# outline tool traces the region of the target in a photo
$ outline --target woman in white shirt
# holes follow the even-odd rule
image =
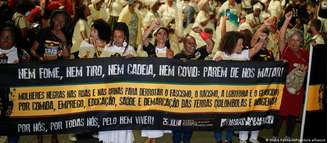
[[[72,47],[70,52],[74,55],[74,58],[78,58],[78,52],[82,41],[85,40],[90,33],[90,27],[87,20],[87,17],[90,16],[90,10],[88,6],[83,4],[82,5],[78,7],[76,13],[75,17],[76,23],[74,29],[72,40]]]
[[[169,49],[171,48],[170,47],[168,35],[169,34],[167,29],[163,27],[160,27],[160,22],[158,21],[154,21],[151,25],[144,33],[142,36],[143,38],[143,50],[147,52],[148,56],[148,57],[167,58],[172,59],[174,55],[173,51]],[[154,143],[157,141],[154,139],[162,137],[166,132],[170,132],[171,131],[161,130],[142,130],[141,132],[141,136],[143,137],[147,137],[147,139],[145,143]],[[152,31],[155,40],[154,44],[150,43],[148,37],[151,32],[152,34]]]
[[[260,41],[255,44],[252,48],[248,49],[244,49],[243,43],[244,41],[244,36],[239,32],[231,31],[225,33],[221,40],[219,50],[215,55],[213,59],[213,60],[218,61],[223,60],[244,61],[249,61],[261,48],[264,43],[264,41]],[[251,135],[250,142],[254,143],[258,142],[257,140],[257,136],[259,131],[252,131]],[[247,136],[246,140],[244,140],[244,136],[242,139],[240,136],[240,143],[246,143],[246,141],[248,137],[248,132],[246,131],[240,131],[240,134]],[[232,130],[228,128],[227,130],[228,134],[228,135],[232,135]],[[227,142],[231,142],[232,136],[228,138],[226,137]],[[220,134],[220,130],[215,133],[217,134],[221,137]],[[221,139],[221,138],[216,138],[218,139],[216,140]]]
[[[15,31],[14,27],[6,24],[2,24],[0,28],[0,64],[11,64],[18,63],[19,61],[17,50],[17,49],[15,46]]]
[[[128,39],[129,35],[128,27],[125,23],[119,22],[114,25],[112,37],[112,42],[106,45],[101,54],[100,57],[108,57],[117,56],[132,57],[136,56],[136,52],[132,46],[128,45]],[[100,142],[101,141],[104,143],[133,143],[134,139],[133,133],[132,130],[112,130],[110,131],[99,131],[98,137]]]
[[[134,49],[131,45],[128,44],[129,38],[129,34],[128,27],[125,23],[121,22],[117,22],[114,26],[112,34],[112,42],[106,45],[100,57],[107,57],[118,56],[131,57],[135,57],[136,55],[136,53]]]

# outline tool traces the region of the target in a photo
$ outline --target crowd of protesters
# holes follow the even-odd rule
[[[47,0],[9,0],[0,2],[0,64],[9,64],[27,62],[44,62],[56,60],[109,57],[115,56],[134,57],[153,57],[186,60],[212,60],[217,61],[226,60],[249,61],[276,61],[283,60],[288,62],[288,74],[278,119],[273,131],[273,138],[278,138],[282,122],[287,120],[286,138],[291,138],[293,133],[303,105],[305,87],[304,82],[309,59],[309,46],[315,47],[322,44],[326,44],[326,31],[327,1],[323,0],[193,0]],[[93,134],[101,141],[105,143],[131,143],[135,140],[131,130],[102,131]],[[192,130],[173,130],[172,143],[191,143]],[[214,137],[217,142],[232,142],[233,130],[227,128],[215,130]],[[258,143],[259,130],[254,131],[238,131],[240,143],[252,142]],[[142,130],[141,136],[147,138],[146,143],[155,143],[157,138],[162,137],[164,133],[171,132],[164,130]],[[8,136],[8,142],[18,142],[18,136]],[[57,135],[52,135],[52,143],[58,142]],[[303,74],[296,79],[294,75],[297,70]],[[226,131],[225,138],[221,137],[221,131]],[[71,140],[76,140],[75,135],[70,135]],[[42,142],[42,136],[38,137],[38,142]]]

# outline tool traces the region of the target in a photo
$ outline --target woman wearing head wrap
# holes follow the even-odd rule
[[[168,27],[174,20],[175,22],[176,14],[177,10],[176,9],[173,5],[173,0],[166,0],[166,4],[160,6],[159,10],[158,11],[160,15],[161,19],[161,23],[162,22],[164,27]]]
[[[260,17],[261,11],[263,8],[262,6],[259,2],[254,5],[253,6],[253,13],[251,13],[247,15],[246,16],[246,23],[247,23],[252,27],[252,31],[256,31],[256,30],[258,27],[259,26],[263,23],[263,19]]]
[[[195,22],[193,25],[192,30],[189,34],[196,38],[197,45],[202,46],[207,44],[202,40],[202,39],[199,33],[204,31],[207,27],[207,29],[212,29],[213,32],[214,30],[214,24],[212,21],[212,19],[214,19],[213,15],[210,15],[210,11],[209,10],[210,6],[208,0],[202,0],[198,2],[198,7],[199,11],[196,17]]]

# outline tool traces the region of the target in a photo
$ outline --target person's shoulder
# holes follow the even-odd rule
[[[206,50],[206,46],[208,45],[204,45],[196,49],[196,51],[202,51]]]
[[[306,48],[300,48],[300,51],[304,54],[309,54],[309,50]]]
[[[179,53],[174,56],[174,59],[178,59],[186,57],[186,55],[182,52]]]
[[[39,33],[39,38],[42,38],[40,39],[47,37],[49,37],[51,33],[51,29],[48,27],[46,28],[42,28]]]
[[[135,51],[134,47],[130,45],[128,45],[127,50],[134,51]]]

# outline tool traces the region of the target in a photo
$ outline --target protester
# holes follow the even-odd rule
[[[25,62],[29,62],[30,58],[28,54],[24,49],[15,46],[18,41],[18,30],[13,24],[9,22],[5,22],[0,25],[0,64],[16,64]],[[19,137],[18,135],[12,135],[8,136],[8,143],[18,143]],[[0,137],[0,141],[3,140],[5,140],[6,139],[1,136]]]
[[[195,58],[195,51],[197,46],[195,38],[190,35],[186,35],[183,39],[183,47],[184,47],[182,51],[174,56],[174,59],[179,59],[184,61],[186,60],[190,60],[194,58]],[[173,131],[173,139],[175,135],[175,134]]]
[[[106,45],[110,42],[111,32],[110,25],[103,20],[104,19],[99,19],[94,21],[92,26],[91,28],[90,35],[87,39],[83,40],[80,46],[79,53],[79,58],[95,58],[100,57]]]
[[[162,57],[173,58],[174,54],[172,50],[170,50],[170,44],[168,38],[168,31],[166,28],[162,27],[160,27],[160,23],[157,21],[156,21],[152,23],[152,24],[145,32],[143,36],[143,50],[147,52],[149,58],[150,57]],[[149,42],[148,35],[153,32],[155,39],[155,43],[153,44]]]
[[[20,1],[22,2],[18,2],[15,12],[12,18],[12,20],[15,24],[16,27],[19,28],[20,38],[21,36],[20,43],[18,44],[23,43],[20,45],[26,45],[25,50],[29,50],[31,46],[33,41],[30,41],[30,40],[28,36],[29,32],[32,32],[28,29],[30,29],[30,24],[27,18],[28,15],[30,10],[33,8],[33,4],[31,2],[27,1]]]
[[[71,58],[97,58],[118,56],[127,57],[142,57],[173,58],[183,60],[204,60],[211,59],[216,60],[265,61],[282,60],[288,62],[288,73],[286,85],[284,90],[278,119],[276,120],[273,132],[273,136],[277,139],[282,123],[287,119],[287,125],[285,137],[291,138],[297,122],[303,103],[305,86],[304,85],[309,54],[307,50],[310,46],[317,47],[326,43],[326,34],[327,0],[319,0],[304,1],[298,0],[154,0],[68,0],[26,0],[22,1],[14,0],[7,1],[0,1],[0,24],[8,20],[13,24],[15,28],[8,27],[1,29],[0,50],[1,61],[7,63],[20,63],[30,61],[30,56],[22,49],[28,49],[33,59],[39,62],[70,59]],[[99,133],[99,140],[105,142],[133,142],[134,137],[131,130],[121,130],[117,131],[104,131]],[[174,143],[183,142],[191,142],[192,130],[184,128],[180,130],[173,130],[172,139]],[[240,142],[259,142],[259,131],[249,131],[245,131],[242,127],[239,132]],[[148,131],[142,130],[142,136],[148,137],[147,142],[156,142],[155,138],[163,137],[164,130],[152,130]],[[225,142],[232,142],[232,130],[225,127],[226,133]],[[221,130],[219,127],[214,135],[217,142],[221,142]],[[31,10],[29,5],[25,3],[36,3],[35,9]],[[58,142],[57,136],[52,136],[52,142]],[[13,142],[17,142],[17,137],[9,137]],[[13,31],[16,27],[20,29],[17,33]],[[75,25],[74,32],[71,25]],[[74,21],[69,20],[74,16]],[[30,45],[25,43],[30,40]],[[314,53],[315,58],[318,53]]]
[[[282,9],[280,0],[271,0],[268,7],[268,11],[270,12],[271,17],[275,17],[279,19],[283,11],[283,9]]]
[[[274,61],[274,57],[272,51],[270,51],[267,47],[268,42],[269,38],[268,39],[269,33],[269,24],[267,25],[265,24],[261,25],[254,35],[251,41],[251,47],[256,47],[257,42],[258,43],[262,43],[260,49],[251,59],[253,61]],[[257,130],[254,130],[250,131],[239,131],[239,139],[241,143],[243,142],[247,142],[248,138],[250,143],[260,143],[259,139],[258,141],[259,132],[261,131]],[[250,139],[249,137],[249,133],[251,134]]]
[[[104,0],[91,0],[91,4],[89,6],[90,11],[91,15],[91,20],[93,21],[98,19],[102,19],[106,21],[108,21],[109,17],[108,10],[105,5],[104,2]],[[90,25],[92,24],[90,23],[89,23]]]
[[[6,60],[0,60],[2,61],[1,64],[13,64],[25,62],[29,62],[30,58],[28,54],[25,50],[20,47],[18,47],[15,45],[19,42],[18,35],[18,29],[13,25],[15,24],[8,22],[4,22],[6,23],[2,23],[0,27],[0,54],[2,58],[5,58],[6,56]]]
[[[320,32],[321,30],[321,21],[317,19],[314,19],[310,21],[309,30],[310,34],[311,32],[312,37],[310,43],[314,48],[317,45],[321,44],[321,45],[325,44],[325,42]]]
[[[288,72],[287,79],[282,98],[281,105],[279,112],[279,117],[274,127],[273,134],[274,137],[277,138],[279,134],[280,129],[284,120],[287,120],[286,132],[284,135],[285,138],[290,139],[294,130],[296,126],[297,119],[300,114],[303,105],[304,93],[305,88],[303,84],[306,73],[309,59],[309,55],[308,51],[302,48],[303,39],[303,35],[300,31],[296,30],[292,30],[288,33],[287,37],[285,36],[288,24],[289,24],[293,16],[293,12],[288,12],[285,16],[285,20],[283,25],[280,30],[280,35],[279,44],[281,56],[281,59],[288,62]]]
[[[12,19],[17,27],[20,29],[22,37],[26,39],[27,37],[28,30],[30,25],[29,25],[30,23],[28,22],[26,13],[31,9],[31,5],[33,5],[27,1],[26,2],[22,2],[18,3],[17,8],[16,6],[16,11],[13,16]]]
[[[136,11],[135,10],[136,5],[137,7],[138,1],[136,0],[129,0],[128,3],[128,5],[123,8],[122,11],[119,16],[118,22],[123,22],[127,24],[129,28],[129,45],[133,46],[131,47],[136,47],[141,44],[142,40],[142,34],[141,30],[142,26],[142,18],[138,12]]]
[[[110,9],[110,14],[109,23],[114,24],[117,22],[122,9],[128,4],[128,1],[126,0],[112,0],[107,4],[110,6],[108,6]]]
[[[50,61],[60,59],[68,59],[69,57],[69,53],[71,45],[71,38],[72,36],[68,28],[69,17],[67,16],[66,12],[62,10],[58,10],[53,12],[50,18],[50,27],[47,28],[41,31],[41,32],[38,39],[34,42],[31,49],[31,53],[34,58],[40,61]]]
[[[214,15],[210,15],[209,6],[209,4],[207,0],[201,0],[200,2],[199,0],[198,7],[199,11],[195,19],[195,23],[193,25],[192,30],[189,34],[196,38],[197,45],[202,46],[206,44],[202,39],[200,35],[201,32],[204,32],[205,29],[212,29],[213,32],[214,30],[214,24],[212,21],[213,18],[214,20]]]
[[[252,57],[252,61],[274,61],[275,59],[273,53],[270,49],[266,48],[268,47],[268,44],[270,32],[269,28],[271,27],[273,21],[271,20],[266,20],[266,22],[259,27],[259,28],[254,35],[251,42],[252,47],[254,47],[258,41],[263,43],[262,46],[257,54]]]
[[[154,21],[151,25],[145,32],[143,36],[143,50],[147,52],[148,56],[148,57],[167,58],[172,59],[174,55],[173,51],[171,49],[170,51],[170,46],[168,38],[168,31],[165,27],[160,27],[160,22],[158,21]],[[159,130],[142,130],[141,132],[141,136],[143,137],[147,137],[147,139],[145,143],[154,143],[156,142],[156,138],[159,138],[163,136],[165,132],[169,132],[171,131]],[[154,44],[150,43],[148,39],[149,34],[150,34],[153,33],[155,40]]]
[[[263,8],[262,6],[259,2],[257,3],[253,6],[253,13],[251,13],[247,15],[246,16],[246,22],[251,26],[253,31],[257,31],[255,30],[262,24],[264,20],[260,17],[261,11]]]
[[[173,0],[166,0],[164,5],[161,5],[158,11],[161,18],[161,22],[164,24],[161,26],[167,27],[172,23],[174,23],[175,22],[176,12],[177,11],[175,7],[174,9],[173,3]]]
[[[128,46],[129,38],[129,32],[128,27],[125,23],[117,22],[114,26],[112,32],[112,42],[106,45],[100,57],[129,57],[135,57],[136,53],[133,47],[129,45]],[[133,143],[134,139],[134,138],[132,130],[115,130],[111,131],[100,131],[98,135],[99,141],[101,141],[104,143]]]
[[[191,29],[192,24],[195,22],[195,16],[196,10],[194,9],[195,8],[191,6],[190,1],[191,0],[184,0],[183,3],[184,1],[183,6],[183,12],[184,16],[183,21],[183,26],[185,29],[189,29],[184,33],[189,33]]]
[[[160,19],[160,16],[158,12],[159,8],[161,4],[159,1],[155,0],[156,1],[151,1],[150,6],[150,10],[146,13],[144,18],[143,21],[143,28],[144,30],[148,28],[152,23],[152,22]]]
[[[87,18],[90,14],[90,11],[87,5],[82,5],[79,7],[77,7],[75,18],[76,22],[74,29],[72,40],[72,47],[70,53],[71,51],[72,56],[74,56],[74,58],[78,58],[78,53],[80,46],[81,42],[86,39],[90,33],[90,27],[88,24]]]
[[[66,12],[62,10],[56,10],[51,14],[50,19],[49,27],[41,31],[40,34],[37,39],[33,44],[30,52],[35,59],[41,61],[51,61],[63,59],[69,59],[69,53],[71,45],[71,38],[72,36],[69,30],[69,18]],[[58,143],[58,140],[57,135],[52,135],[52,143]],[[38,136],[38,138],[39,142],[43,142],[42,136]]]
[[[226,21],[226,31],[237,31],[238,29],[239,24],[238,17],[239,16],[241,12],[240,9],[235,0],[228,0],[224,2],[220,8],[219,11],[218,15],[220,16],[218,22],[219,20],[219,26],[217,26],[216,31],[215,41],[216,43],[220,43],[221,37],[221,31],[220,31],[222,28],[224,17],[225,16],[229,17],[228,18]]]
[[[111,43],[107,44],[102,53],[100,56],[101,57],[123,56],[126,57],[135,57],[136,55],[136,53],[133,47],[129,45],[128,46],[129,40],[129,32],[128,28],[126,24],[121,22],[117,22],[114,26],[112,37]]]

